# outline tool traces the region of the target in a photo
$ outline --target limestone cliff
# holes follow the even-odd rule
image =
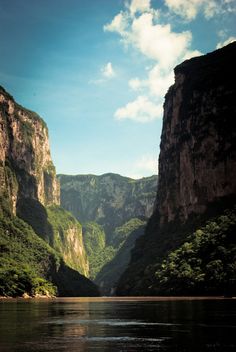
[[[161,140],[159,162],[159,176],[157,197],[155,210],[147,226],[146,233],[138,242],[133,252],[132,259],[128,269],[121,279],[117,290],[117,294],[148,294],[148,287],[153,287],[152,283],[156,270],[156,264],[161,262],[168,252],[172,251],[183,243],[189,233],[203,224],[207,220],[222,213],[224,209],[231,208],[235,204],[236,196],[236,133],[235,129],[236,107],[235,99],[236,95],[236,71],[235,67],[236,57],[236,42],[209,54],[186,61],[175,68],[175,83],[169,90],[165,98],[163,125]]]
[[[16,213],[17,202],[22,198],[30,198],[35,199],[44,205],[59,204],[60,200],[60,191],[59,184],[56,178],[55,168],[51,160],[47,127],[43,120],[35,113],[25,109],[15,102],[13,98],[0,86],[0,173],[1,187],[0,192],[10,199],[13,212]]]
[[[50,154],[48,132],[46,124],[37,114],[26,109],[17,104],[11,96],[0,86],[0,212],[3,211],[2,219],[4,220],[6,212],[12,216],[16,216],[21,218],[33,228],[34,232],[50,245],[60,257],[63,273],[70,272],[72,277],[82,280],[80,275],[75,270],[84,275],[88,275],[88,263],[82,237],[82,231],[81,226],[74,217],[63,209],[59,207],[60,199],[60,187],[56,175],[55,169]],[[64,285],[60,280],[60,275],[53,268],[56,279],[58,288]],[[76,291],[71,287],[71,294],[76,295]],[[70,292],[68,288],[61,292]],[[77,286],[83,291],[80,284]],[[24,267],[24,259],[22,264]],[[47,273],[43,276],[47,277]]]
[[[83,224],[92,221],[102,225],[106,233],[106,240],[108,243],[112,242],[113,233],[116,227],[120,226],[132,218],[149,218],[153,211],[153,207],[157,184],[157,176],[146,177],[141,179],[136,180],[116,174],[109,173],[100,176],[92,175],[75,175],[77,176],[61,175],[58,176],[61,186],[61,205],[70,212]]]
[[[210,204],[223,201],[236,194],[236,152],[235,148],[236,134],[234,126],[236,114],[235,66],[236,52],[236,43],[205,56],[187,61],[175,68],[175,83],[169,90],[166,96],[164,107],[163,129],[161,139],[161,150],[159,160],[159,177],[158,200],[157,204],[161,225],[176,220],[186,222],[191,214],[202,214],[207,210]]]

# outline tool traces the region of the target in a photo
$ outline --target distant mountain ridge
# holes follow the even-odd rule
[[[80,222],[85,223],[90,221],[94,221],[103,226],[107,235],[106,239],[109,243],[109,234],[116,227],[120,226],[125,222],[134,217],[149,218],[152,213],[154,204],[153,197],[157,187],[157,176],[146,177],[136,180],[116,174],[108,173],[100,176],[92,175],[77,175],[73,176],[65,175],[58,175],[61,187],[61,206],[72,213]]]

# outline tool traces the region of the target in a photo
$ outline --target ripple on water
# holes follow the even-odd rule
[[[54,320],[42,322],[42,324],[48,324],[61,325],[70,324],[75,325],[73,324],[84,325],[94,325],[115,326],[177,326],[181,324],[166,323],[164,322],[152,322],[134,321],[126,320],[128,321],[122,320],[112,319],[108,320],[92,319],[71,319],[67,320],[61,319],[54,319]]]

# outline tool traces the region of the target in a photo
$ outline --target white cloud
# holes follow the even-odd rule
[[[138,12],[142,13],[145,12],[150,11],[151,7],[150,6],[151,1],[149,0],[132,0],[131,3],[126,3],[126,5],[128,8],[131,14],[131,15],[135,15]]]
[[[149,155],[143,155],[135,164],[135,168],[139,170],[140,171],[147,171],[151,173],[149,174],[157,174],[158,172],[158,160],[157,156]]]
[[[119,120],[129,119],[132,120],[144,123],[151,121],[155,119],[160,118],[162,117],[163,111],[162,105],[159,105],[154,103],[147,98],[149,97],[143,96],[138,96],[136,100],[133,101],[128,103],[125,107],[119,108],[115,113],[115,118]]]
[[[206,19],[210,19],[216,15],[221,15],[228,12],[235,12],[235,0],[165,0],[165,3],[168,8],[176,14],[180,16],[189,21],[194,20],[200,11],[204,15]]]
[[[174,81],[173,68],[184,59],[201,54],[199,51],[192,51],[191,48],[192,35],[190,31],[177,32],[173,31],[170,24],[161,24],[157,16],[157,10],[151,9],[151,2],[144,0],[133,0],[125,5],[128,10],[120,12],[108,25],[104,26],[104,31],[116,32],[119,34],[124,45],[134,48],[145,57],[151,60],[152,64],[146,70],[146,78],[133,77],[128,82],[130,88],[135,92],[143,90],[142,95],[138,97],[135,101],[130,102],[116,111],[115,116],[116,119],[130,119],[141,122],[148,122],[162,115],[162,107],[164,97],[169,87]]]
[[[156,96],[159,97],[164,97],[168,89],[174,82],[174,74],[172,70],[163,73],[158,64],[149,72],[148,81],[148,85],[151,94]]]
[[[102,75],[106,78],[109,79],[114,77],[115,76],[115,72],[112,66],[112,63],[110,62],[108,62],[105,66],[101,68]]]
[[[128,26],[128,22],[127,15],[123,12],[120,13],[114,17],[114,19],[108,24],[103,27],[104,29],[104,31],[115,32],[116,32],[122,35],[125,35],[127,26]]]
[[[223,47],[235,41],[236,41],[236,37],[230,36],[232,37],[230,37],[224,41],[223,42],[219,42],[216,47],[218,49]]]
[[[169,24],[165,25],[155,24],[153,16],[151,13],[146,13],[133,20],[130,32],[130,35],[125,39],[132,45],[138,49],[142,54],[151,59],[158,61],[159,65],[164,69],[169,69],[173,67],[189,47],[192,39],[191,32],[187,31],[181,33],[177,33],[173,32]]]
[[[128,85],[129,83],[130,88],[135,91],[137,91],[141,89],[143,85],[142,81],[138,78],[134,78],[130,80],[129,79]]]

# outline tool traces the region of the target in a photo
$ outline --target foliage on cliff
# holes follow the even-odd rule
[[[236,289],[236,240],[235,236],[236,226],[236,209],[232,210],[227,210],[224,214],[209,221],[202,227],[198,229],[193,233],[187,236],[186,241],[180,246],[168,254],[164,260],[158,264],[147,266],[142,278],[139,283],[136,283],[136,287],[140,286],[140,294],[145,290],[146,294],[161,295],[235,295]]]
[[[138,219],[132,219],[121,227],[117,228],[117,232],[122,235],[124,241],[121,241],[119,246],[115,248],[115,253],[112,259],[103,266],[100,271],[96,277],[95,281],[99,286],[103,294],[107,295],[114,294],[116,287],[121,275],[126,269],[130,260],[131,256],[131,251],[133,248],[137,239],[144,234],[146,222]]]
[[[110,246],[106,246],[105,239],[105,233],[101,225],[96,224],[95,222],[87,222],[83,228],[83,234],[84,242],[89,261],[89,277],[94,280],[96,276],[104,265],[112,259],[115,253],[114,247]]]
[[[8,213],[7,215],[2,213],[0,215],[0,295],[5,296],[20,296],[25,293],[32,295],[40,294],[47,295],[55,295],[57,291],[55,286],[47,279],[45,273],[50,271],[51,265],[59,266],[60,262],[60,257],[41,239],[35,234],[30,226],[20,219]]]
[[[52,229],[50,242],[52,247],[59,253],[61,254],[67,265],[74,269],[79,271],[82,275],[88,276],[88,263],[86,253],[84,247],[82,235],[82,228],[79,222],[75,219],[73,215],[59,206],[53,205],[54,206],[47,207],[48,221]]]
[[[76,271],[67,266],[60,255],[33,231],[32,227],[25,223],[24,221],[13,215],[9,211],[1,210],[0,213],[0,295],[7,296],[20,296],[25,293],[32,295],[42,294],[47,295],[74,296],[98,296],[99,292],[94,284]]]
[[[122,273],[125,266],[129,260],[129,253],[130,247],[128,246],[124,247],[124,253],[120,257],[120,262],[113,262],[113,258],[117,255],[118,251],[122,251],[123,244],[128,239],[132,232],[145,224],[145,222],[139,219],[135,218],[130,220],[121,226],[116,228],[110,237],[110,244],[106,245],[106,237],[102,226],[97,224],[94,222],[87,222],[83,228],[83,235],[86,251],[88,255],[90,266],[90,272],[89,277],[96,280],[94,281],[100,285],[106,278],[106,288],[105,286],[106,293],[110,293],[113,283],[109,282],[111,278],[117,281],[119,277],[117,275]],[[109,262],[113,263],[109,270]],[[120,270],[116,270],[118,265]],[[100,272],[102,272],[102,276],[100,276]]]

